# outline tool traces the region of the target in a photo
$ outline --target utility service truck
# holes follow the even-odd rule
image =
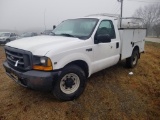
[[[141,53],[144,52],[144,46],[145,42],[144,40],[146,33],[146,29],[140,28],[120,28],[118,22],[122,20],[118,16],[109,14],[98,14],[96,15],[90,15],[86,17],[71,19],[66,20],[61,23],[52,31],[52,35],[48,36],[38,36],[34,37],[24,38],[7,43],[4,48],[6,55],[6,60],[3,65],[6,71],[7,75],[21,85],[32,89],[45,90],[50,90],[57,99],[66,101],[75,99],[81,95],[85,88],[86,84],[86,79],[92,75],[92,74],[114,65],[120,61],[126,59],[126,65],[131,68],[136,66]]]

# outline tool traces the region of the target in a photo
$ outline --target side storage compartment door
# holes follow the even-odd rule
[[[144,50],[144,46],[145,42],[144,39],[146,35],[146,29],[139,29],[141,28],[136,29],[132,28],[134,29],[130,29],[124,28],[126,29],[120,29],[119,31],[121,39],[122,46],[121,49],[121,60],[125,59],[131,56],[132,54],[133,48],[136,46],[138,46],[140,50],[139,52],[143,52]]]
[[[133,42],[134,44],[139,46],[140,50],[140,52],[144,52],[144,48],[145,40],[144,39],[146,35],[146,29],[135,29],[134,31]]]
[[[133,29],[120,29],[119,32],[120,32],[121,42],[121,60],[125,59],[131,56],[133,48],[132,41],[133,41],[134,31]]]

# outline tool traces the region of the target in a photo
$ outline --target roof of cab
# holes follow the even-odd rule
[[[81,18],[90,18],[103,19],[112,19],[110,20],[116,19],[116,18],[105,16],[88,16],[84,17]]]
[[[88,15],[84,17],[80,17],[83,18],[90,18],[103,19],[108,19],[113,20],[121,18],[120,17],[120,15],[118,14],[111,14],[105,13],[102,13],[98,14],[94,14]]]

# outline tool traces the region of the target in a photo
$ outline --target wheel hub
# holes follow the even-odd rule
[[[71,78],[67,78],[67,80],[65,80],[65,84],[63,84],[67,87],[65,88],[72,88],[73,85],[75,85],[75,83],[73,79]]]
[[[74,73],[69,73],[67,74],[61,79],[60,86],[61,91],[65,93],[66,94],[71,94],[77,91],[80,85],[80,80],[79,76]]]

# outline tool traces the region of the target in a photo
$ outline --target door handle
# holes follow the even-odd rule
[[[90,48],[85,50],[88,52],[92,51],[92,48]]]
[[[116,48],[119,48],[119,42],[116,43]]]

